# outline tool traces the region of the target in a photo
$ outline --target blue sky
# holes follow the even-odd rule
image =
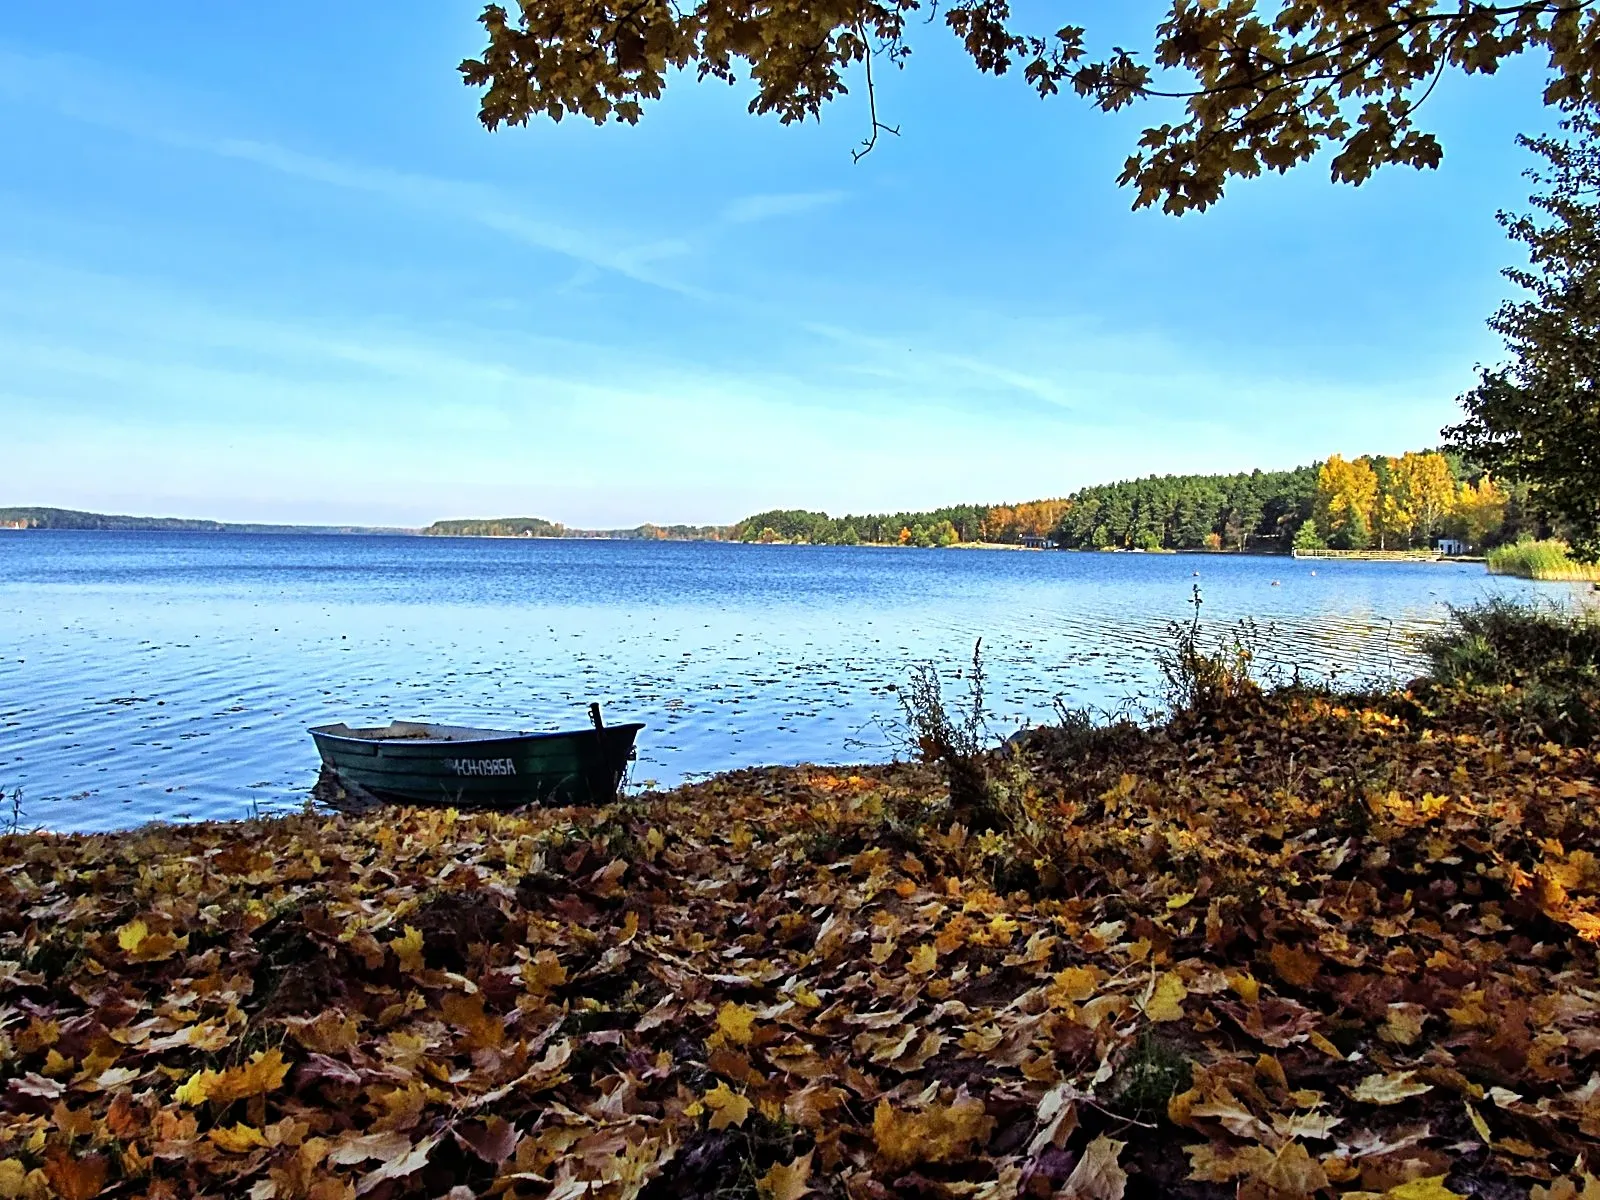
[[[1233,186],[1220,207],[1180,219],[1134,211],[1113,178],[1143,126],[1168,116],[1156,107],[1106,117],[1069,96],[1042,103],[1016,78],[979,77],[940,28],[919,29],[910,68],[879,81],[882,115],[902,132],[852,164],[867,116],[859,90],[811,126],[786,128],[745,113],[748,90],[676,80],[637,128],[565,123],[487,134],[454,67],[481,47],[474,3],[110,4],[9,0],[0,18],[0,502],[244,520],[415,524],[446,516],[539,515],[583,526],[726,521],[773,506],[862,511],[1035,498],[1134,474],[1292,466],[1330,453],[1395,452],[1433,443],[1478,363],[1499,356],[1484,320],[1509,287],[1497,274],[1511,253],[1493,214],[1527,195],[1515,133],[1546,128],[1538,63],[1520,62],[1491,79],[1445,81],[1425,110],[1447,151],[1440,171],[1389,170],[1359,189],[1329,185],[1325,164]],[[1146,44],[1160,4],[1075,5],[1096,44]]]

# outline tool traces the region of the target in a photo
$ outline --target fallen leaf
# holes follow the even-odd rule
[[[1276,1200],[1294,1200],[1310,1196],[1330,1186],[1328,1178],[1321,1165],[1309,1154],[1304,1145],[1298,1142],[1290,1142],[1281,1147],[1269,1166],[1258,1178],[1275,1192]]]
[[[1402,1046],[1412,1046],[1421,1036],[1426,1019],[1426,1010],[1420,1004],[1395,1003],[1388,1005],[1384,1024],[1379,1034],[1387,1041]]]
[[[59,1200],[94,1200],[103,1190],[109,1167],[108,1160],[101,1155],[92,1154],[83,1158],[75,1158],[62,1147],[57,1147],[45,1156],[44,1173]]]
[[[1269,957],[1275,971],[1286,982],[1296,987],[1307,988],[1313,984],[1321,968],[1321,959],[1315,954],[1299,948],[1279,943],[1271,947]]]
[[[1053,982],[1064,998],[1073,1002],[1079,1002],[1090,999],[1095,993],[1099,977],[1091,967],[1067,967],[1055,975]]]
[[[491,1116],[481,1123],[474,1122],[455,1127],[453,1133],[457,1141],[484,1162],[490,1165],[497,1166],[513,1156],[519,1136],[515,1127],[499,1116]]]
[[[1188,993],[1180,976],[1172,971],[1162,975],[1155,984],[1149,999],[1144,1004],[1145,1015],[1153,1022],[1168,1022],[1180,1020],[1184,1017],[1183,1002]]]
[[[333,1165],[344,1166],[356,1165],[373,1159],[385,1162],[396,1160],[409,1152],[412,1146],[411,1138],[404,1133],[396,1130],[355,1136],[349,1136],[335,1144],[328,1154],[327,1161]]]
[[[1117,1160],[1126,1143],[1113,1140],[1102,1134],[1089,1143],[1078,1163],[1056,1195],[1062,1200],[1122,1200],[1128,1176]]]
[[[1354,1089],[1348,1090],[1348,1094],[1355,1100],[1376,1105],[1392,1105],[1430,1091],[1432,1086],[1417,1079],[1413,1071],[1405,1071],[1388,1074],[1374,1074],[1363,1079]]]
[[[423,957],[424,941],[421,931],[407,924],[402,931],[402,935],[390,942],[390,947],[394,950],[402,970],[410,975],[424,971],[425,965]]]
[[[753,1039],[753,1025],[757,1015],[754,1010],[730,1001],[724,1004],[718,1012],[716,1021],[717,1031],[727,1041],[740,1046],[749,1045]]]
[[[874,1112],[873,1135],[879,1153],[890,1167],[902,1168],[921,1163],[938,1163],[962,1161],[971,1156],[976,1145],[987,1141],[995,1123],[981,1100],[961,1093],[950,1105],[932,1104],[920,1111],[899,1111],[886,1100],[880,1100]]]
[[[714,1131],[733,1126],[742,1126],[753,1106],[747,1098],[731,1090],[725,1082],[719,1081],[716,1086],[702,1097],[701,1103],[713,1112],[707,1126]]]
[[[1390,1188],[1383,1195],[1385,1200],[1464,1200],[1460,1194],[1450,1190],[1444,1186],[1446,1174],[1413,1180]]]
[[[356,1187],[356,1195],[363,1195],[390,1180],[404,1178],[423,1168],[441,1136],[436,1134],[423,1139],[404,1154],[383,1162],[379,1167],[361,1178]]]
[[[267,1146],[267,1140],[259,1129],[243,1124],[236,1124],[230,1128],[219,1127],[211,1130],[208,1136],[211,1142],[226,1153],[243,1154],[253,1149]]]
[[[1191,1169],[1188,1178],[1193,1181],[1225,1183],[1244,1176],[1258,1176],[1263,1174],[1273,1165],[1274,1157],[1270,1151],[1259,1145],[1238,1147],[1216,1142],[1208,1142],[1184,1148],[1190,1159]]]
[[[810,1179],[812,1164],[812,1154],[808,1152],[788,1164],[775,1164],[763,1175],[757,1179],[758,1193],[762,1200],[798,1200],[811,1192]]]

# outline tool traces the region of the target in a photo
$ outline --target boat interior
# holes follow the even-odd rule
[[[370,741],[390,741],[395,740],[448,742],[489,740],[527,737],[525,732],[487,729],[407,721],[393,721],[389,725],[378,727],[351,727],[343,723],[315,727],[311,732]]]

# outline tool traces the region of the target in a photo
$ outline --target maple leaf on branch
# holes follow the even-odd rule
[[[982,72],[1003,76],[1019,66],[1024,82],[1044,98],[1068,88],[1108,113],[1144,100],[1180,105],[1183,119],[1148,127],[1117,181],[1135,190],[1135,208],[1157,204],[1174,215],[1214,204],[1231,178],[1286,171],[1329,149],[1332,179],[1359,185],[1385,164],[1437,167],[1444,152],[1434,135],[1415,126],[1416,113],[1446,73],[1490,74],[1511,57],[1538,50],[1549,56],[1544,102],[1567,109],[1600,101],[1600,0],[1535,0],[1519,3],[1346,0],[1172,0],[1169,12],[1154,28],[1146,55],[1120,47],[1090,61],[1083,27],[1067,24],[1049,33],[1020,29],[1006,0],[959,0],[942,8],[943,22]],[[743,77],[756,87],[748,109],[788,124],[819,116],[824,106],[849,93],[849,81],[858,71],[867,98],[871,131],[857,157],[871,149],[880,131],[899,132],[880,121],[874,59],[902,68],[911,54],[907,27],[926,8],[925,24],[941,13],[933,0],[891,0],[757,3],[704,0],[685,6],[650,0],[615,5],[602,0],[524,0],[515,16],[490,3],[479,18],[488,39],[481,57],[460,64],[465,83],[481,89],[480,120],[491,129],[541,116],[638,122],[645,101],[659,99],[674,71],[733,84]]]

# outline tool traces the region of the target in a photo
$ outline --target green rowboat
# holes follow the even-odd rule
[[[591,706],[592,729],[543,733],[508,731],[403,721],[380,727],[354,728],[342,723],[310,728],[324,767],[316,794],[336,805],[343,799],[358,807],[377,802],[448,804],[465,808],[511,808],[529,804],[601,804],[614,800],[632,757],[640,723],[603,725],[596,705]]]

